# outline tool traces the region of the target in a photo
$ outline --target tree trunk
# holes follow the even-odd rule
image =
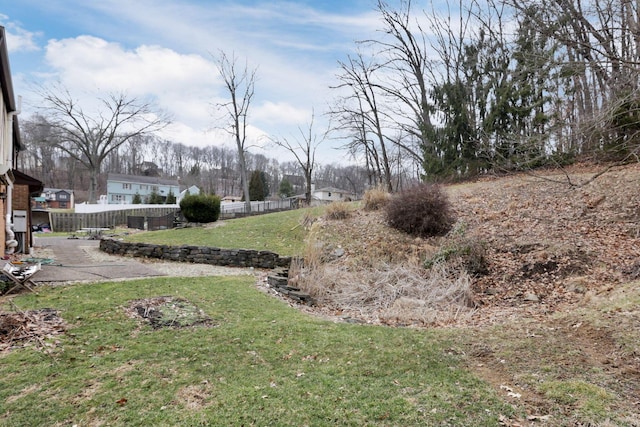
[[[90,174],[89,185],[88,202],[93,204],[97,202],[97,198],[96,196],[98,185],[98,172],[95,168],[91,168],[89,172]]]

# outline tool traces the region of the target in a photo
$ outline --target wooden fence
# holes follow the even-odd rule
[[[158,217],[136,216],[127,215],[127,227],[131,229],[147,230],[150,231],[175,228],[178,217],[175,212],[170,214]]]
[[[159,207],[157,208],[133,209],[91,213],[74,213],[50,212],[51,225],[52,231],[61,232],[71,232],[85,228],[112,228],[118,226],[127,226],[127,216],[137,216],[158,217],[176,213],[179,209],[175,208]]]

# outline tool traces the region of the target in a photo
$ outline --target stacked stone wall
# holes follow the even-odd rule
[[[162,259],[169,261],[186,262],[236,267],[251,267],[265,269],[272,269],[281,267],[288,268],[291,263],[291,257],[282,257],[273,252],[241,249],[224,249],[212,247],[184,245],[180,246],[160,245],[145,243],[136,243],[126,242],[105,238],[100,241],[100,250],[106,253],[125,256]]]

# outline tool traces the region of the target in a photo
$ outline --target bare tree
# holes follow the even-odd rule
[[[43,116],[39,115],[35,116],[26,120],[21,122],[22,137],[22,141],[26,149],[22,155],[18,158],[20,168],[39,178],[50,185],[55,182],[56,162],[59,156],[56,148],[51,126]]]
[[[394,142],[418,162],[423,162],[425,154],[435,151],[433,144],[433,126],[431,118],[432,106],[429,100],[430,83],[427,79],[431,72],[431,62],[428,42],[419,22],[412,18],[412,0],[401,0],[397,11],[382,0],[378,0],[377,8],[383,23],[384,39],[363,41],[378,50],[378,55],[385,60],[384,65],[387,72],[387,80],[378,82],[377,87],[398,103],[400,108],[397,125],[411,137],[406,140],[398,139]],[[405,118],[405,122],[400,121],[400,117]]]
[[[99,175],[104,161],[112,152],[131,139],[141,135],[158,131],[169,123],[167,118],[156,113],[148,103],[141,102],[135,98],[130,98],[123,94],[111,94],[104,98],[99,98],[100,110],[94,114],[90,114],[75,100],[67,89],[45,88],[41,93],[44,102],[43,109],[55,137],[52,141],[58,148],[83,165],[90,172],[88,201],[95,203]]]
[[[217,67],[230,98],[228,102],[217,104],[218,108],[224,111],[227,119],[232,127],[226,129],[233,137],[236,143],[241,176],[242,187],[245,201],[246,211],[251,213],[251,208],[248,178],[248,171],[246,162],[248,115],[249,108],[254,95],[255,84],[257,69],[249,69],[247,62],[243,67],[239,67],[238,60],[234,54],[230,57],[225,53],[221,51],[216,59]]]
[[[306,190],[305,191],[305,199],[307,204],[311,204],[311,193],[313,172],[316,165],[315,156],[316,150],[321,143],[325,141],[328,135],[328,130],[320,135],[313,132],[315,114],[312,114],[311,120],[305,129],[299,127],[299,136],[292,139],[286,138],[277,139],[273,137],[272,142],[278,146],[284,148],[293,154],[298,165],[302,168],[305,179]]]
[[[559,120],[569,141],[562,143],[567,149],[580,154],[591,154],[603,151],[614,159],[622,159],[638,147],[633,139],[640,124],[636,113],[640,104],[640,73],[639,69],[640,59],[640,3],[636,0],[609,0],[605,1],[589,0],[505,0],[521,15],[533,9],[537,12],[529,15],[529,23],[538,33],[548,37],[558,45],[558,50],[563,56],[558,57],[557,66],[563,79],[562,95],[573,94],[558,110]],[[603,121],[603,114],[610,116]]]
[[[381,110],[377,92],[378,88],[372,79],[372,75],[381,66],[369,63],[363,58],[362,53],[354,57],[349,57],[348,62],[340,63],[341,72],[338,78],[341,82],[337,87],[350,89],[351,93],[344,98],[335,113],[340,119],[344,127],[351,127],[355,132],[354,144],[364,148],[367,164],[372,160],[377,169],[380,181],[384,180],[387,191],[393,191],[390,163],[385,140],[383,118],[384,114]],[[373,135],[373,141],[369,140],[368,135]]]

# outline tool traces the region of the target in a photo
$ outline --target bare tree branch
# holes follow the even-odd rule
[[[225,112],[228,126],[225,130],[232,135],[236,143],[240,169],[242,185],[247,213],[251,211],[247,166],[245,157],[247,148],[247,131],[249,110],[254,94],[257,69],[249,69],[247,62],[240,70],[238,60],[234,53],[230,56],[221,50],[216,59],[217,67],[221,76],[230,99],[226,102],[217,104],[217,108]]]
[[[129,98],[125,93],[111,94],[104,98],[98,98],[102,107],[97,114],[87,113],[66,88],[52,87],[42,89],[40,93],[43,99],[42,111],[48,122],[55,137],[53,141],[58,148],[85,166],[90,173],[89,202],[94,203],[97,197],[97,180],[103,163],[108,155],[133,138],[158,131],[169,124],[168,117],[154,110],[149,103],[141,102],[135,98]]]
[[[326,131],[320,135],[315,133],[313,127],[314,125],[315,113],[313,113],[307,128],[298,127],[299,136],[292,139],[284,137],[271,139],[272,143],[287,150],[294,155],[297,163],[302,169],[305,177],[306,188],[305,197],[308,206],[311,202],[311,192],[313,172],[316,165],[315,155],[318,146],[326,140],[329,132],[330,126],[328,126]]]

